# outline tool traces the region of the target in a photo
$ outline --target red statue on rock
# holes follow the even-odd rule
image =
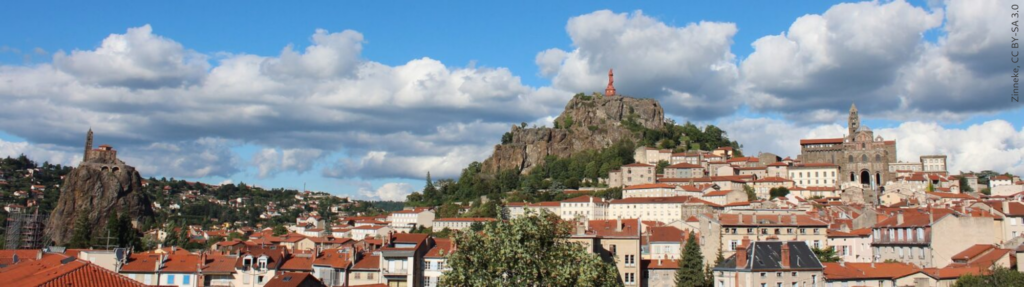
[[[608,81],[608,85],[605,91],[605,96],[615,96],[616,94],[616,90],[613,84],[614,82],[613,74],[613,70],[611,69],[610,68],[608,75],[609,80]]]

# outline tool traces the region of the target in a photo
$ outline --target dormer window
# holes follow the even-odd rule
[[[242,259],[243,270],[246,270],[252,267],[253,261],[253,257],[249,255],[247,255]]]
[[[267,269],[268,257],[265,255],[261,255],[258,260],[257,267],[261,270],[265,271]]]

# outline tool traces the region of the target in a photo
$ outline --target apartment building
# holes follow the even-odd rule
[[[768,214],[755,212],[751,214],[720,214],[718,220],[721,225],[722,238],[721,245],[723,256],[728,256],[734,253],[741,244],[744,239],[756,241],[772,240],[791,241],[803,241],[809,246],[815,248],[823,248],[827,246],[828,240],[827,234],[828,224],[821,220],[806,214]]]
[[[879,222],[873,227],[872,240],[874,259],[877,263],[889,260],[914,264],[923,267],[942,267],[952,262],[950,258],[954,255],[973,245],[997,243],[993,218],[989,216],[973,216],[959,213],[949,209],[914,209],[907,208],[896,211],[894,216]]]
[[[805,241],[765,241],[751,242],[745,239],[737,248],[736,253],[721,263],[713,269],[714,281],[714,286],[758,286],[762,287],[775,286],[824,286],[823,266]]]

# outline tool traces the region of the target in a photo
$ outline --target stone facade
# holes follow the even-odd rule
[[[855,106],[851,106],[848,123],[849,134],[843,138],[823,139],[801,139],[801,151],[800,160],[804,163],[829,163],[838,165],[841,176],[839,176],[840,183],[856,183],[878,187],[895,178],[895,173],[891,172],[888,167],[889,163],[896,162],[896,141],[886,140],[879,136],[875,136],[869,128],[860,125],[858,112]]]

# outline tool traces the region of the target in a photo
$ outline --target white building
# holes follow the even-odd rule
[[[572,220],[579,216],[589,220],[605,220],[608,207],[608,202],[602,198],[594,197],[585,195],[561,201],[560,204],[560,217],[564,220]]]
[[[387,219],[390,223],[389,225],[393,230],[401,232],[408,232],[413,228],[418,226],[431,227],[435,216],[435,212],[427,208],[413,208],[415,209],[404,210],[392,212]]]
[[[794,166],[789,168],[789,179],[793,180],[794,185],[804,187],[836,187],[838,183],[838,166],[830,163],[809,163]]]

